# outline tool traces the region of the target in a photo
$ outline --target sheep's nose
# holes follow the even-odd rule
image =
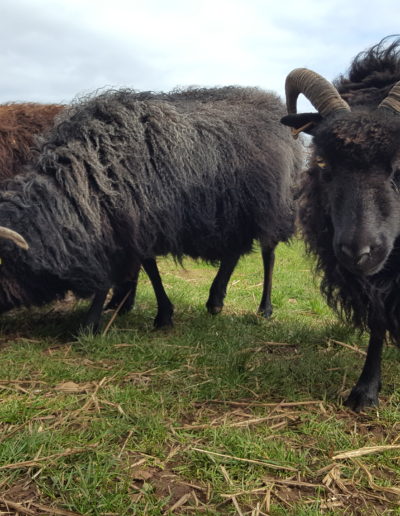
[[[364,264],[371,255],[371,246],[367,245],[364,246],[359,249],[353,249],[348,246],[343,244],[340,248],[342,253],[352,260],[355,264],[360,266]]]

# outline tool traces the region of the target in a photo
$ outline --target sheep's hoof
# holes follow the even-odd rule
[[[260,307],[258,311],[259,315],[267,319],[272,315],[273,311],[272,306],[271,306],[264,308]]]
[[[378,397],[378,390],[374,388],[367,386],[355,386],[352,390],[350,394],[344,404],[348,407],[355,412],[360,412],[369,407],[378,406],[379,402]]]
[[[95,336],[100,334],[100,323],[98,322],[86,322],[86,320],[83,324],[79,325],[78,333],[82,333],[82,334]]]
[[[215,315],[219,314],[222,310],[223,309],[223,305],[220,306],[210,305],[207,304],[207,309],[210,314]]]
[[[155,330],[164,329],[168,329],[173,327],[173,324],[171,316],[167,315],[161,315],[157,314],[156,318],[154,320],[154,328]]]

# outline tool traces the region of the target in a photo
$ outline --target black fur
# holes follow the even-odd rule
[[[0,242],[0,255],[4,259],[0,271],[0,311],[20,305],[39,305],[61,296],[69,289],[83,298],[129,279],[139,261],[171,253],[178,259],[187,254],[214,262],[233,252],[243,254],[250,251],[255,237],[267,245],[287,240],[293,232],[293,178],[300,166],[301,155],[288,130],[279,124],[284,109],[277,95],[256,89],[228,87],[218,89],[190,90],[165,94],[137,93],[127,90],[111,91],[78,103],[63,114],[61,121],[45,138],[40,155],[30,171],[7,182],[0,194],[0,224],[21,233],[31,246],[28,251],[17,249],[9,242]]]
[[[358,54],[354,59],[346,75],[339,76],[333,83],[343,98],[353,107],[359,105],[363,105],[376,106],[386,97],[394,83],[400,75],[400,62],[398,57],[399,49],[399,40],[389,36],[369,49]]]

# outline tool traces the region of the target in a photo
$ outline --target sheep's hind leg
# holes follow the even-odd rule
[[[358,413],[366,407],[378,405],[378,396],[381,386],[381,358],[382,350],[385,334],[385,330],[381,328],[371,328],[370,338],[366,360],[360,377],[344,404]]]
[[[267,318],[271,316],[273,310],[271,301],[272,281],[273,272],[275,260],[275,247],[262,247],[262,254],[264,270],[264,276],[263,289],[262,296],[258,311],[263,317]]]
[[[106,290],[101,290],[95,293],[90,307],[87,313],[82,329],[97,333],[99,329],[101,316],[105,300],[108,293],[108,289]]]
[[[209,296],[206,305],[207,309],[210,314],[215,315],[221,312],[223,307],[226,294],[227,285],[232,274],[238,262],[240,255],[236,254],[221,260],[220,266],[216,276],[214,279],[210,289]]]

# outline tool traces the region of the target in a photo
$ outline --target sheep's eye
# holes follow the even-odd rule
[[[327,164],[325,160],[324,159],[320,157],[316,157],[316,162],[317,166],[321,169],[325,169],[327,168]]]
[[[323,158],[317,156],[316,160],[316,164],[320,172],[320,177],[321,177],[323,181],[327,182],[331,181],[332,177],[331,173],[330,168],[327,163]]]

